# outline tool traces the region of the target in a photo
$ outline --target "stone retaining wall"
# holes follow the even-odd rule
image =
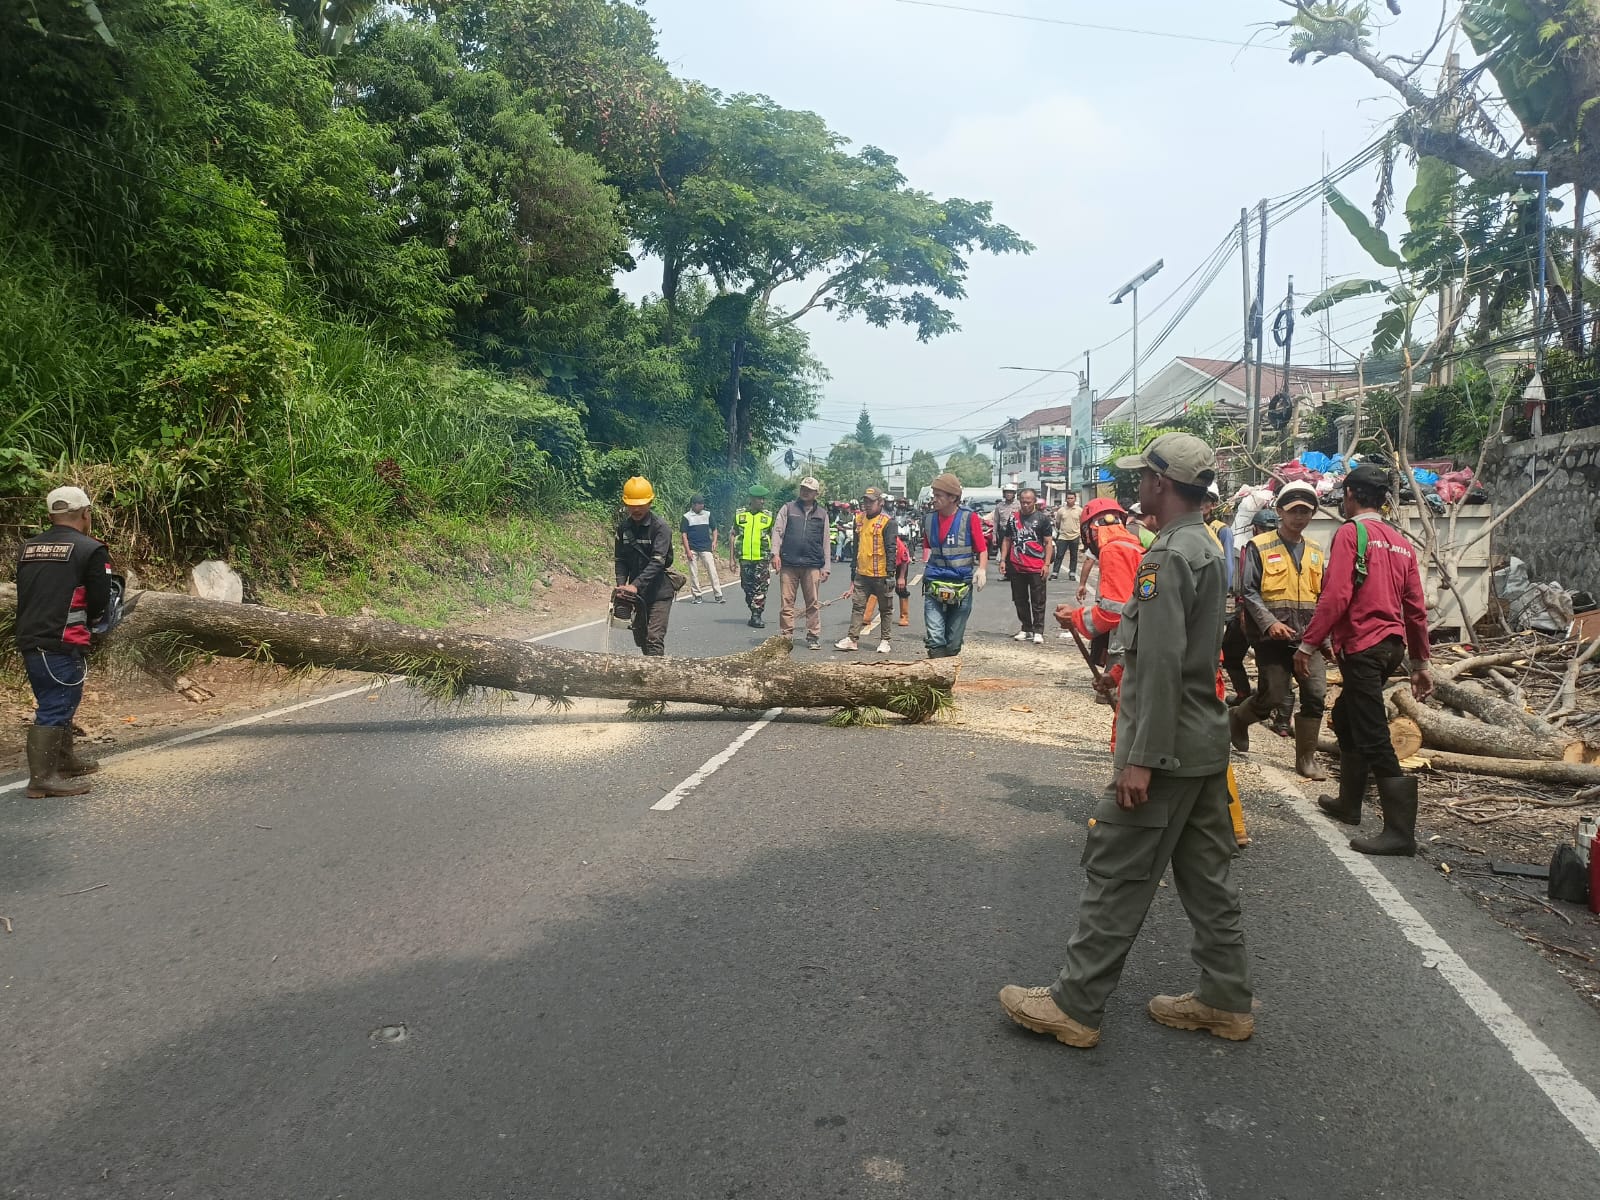
[[[1555,477],[1493,532],[1493,550],[1497,559],[1514,555],[1527,563],[1534,582],[1559,581],[1565,588],[1600,594],[1600,426],[1506,444],[1485,465],[1485,482],[1498,512],[1514,502],[1538,479],[1554,471]]]

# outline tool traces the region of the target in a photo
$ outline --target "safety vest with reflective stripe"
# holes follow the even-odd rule
[[[973,509],[958,505],[946,535],[941,541],[938,532],[942,519],[936,511],[928,513],[924,525],[924,540],[929,549],[929,557],[924,574],[926,580],[934,582],[968,582],[975,574],[977,557],[972,538]]]
[[[1320,598],[1326,559],[1321,547],[1309,538],[1303,538],[1301,561],[1297,568],[1288,547],[1276,532],[1264,532],[1253,537],[1250,543],[1257,548],[1262,563],[1261,596],[1266,606],[1285,623],[1301,629]]]
[[[737,540],[739,558],[744,561],[763,561],[770,558],[770,532],[774,522],[773,515],[765,509],[757,511],[740,510],[735,514],[734,523],[738,535]]]
[[[1114,631],[1120,624],[1124,611],[1132,596],[1139,565],[1144,555],[1144,548],[1138,536],[1126,527],[1117,525],[1104,525],[1094,527],[1098,545],[1096,555],[1099,580],[1094,606],[1075,609],[1069,614],[1073,624],[1082,636],[1091,638]]]

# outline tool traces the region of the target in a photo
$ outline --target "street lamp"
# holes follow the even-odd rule
[[[1123,286],[1111,298],[1111,304],[1121,304],[1125,296],[1132,294],[1132,360],[1131,409],[1134,445],[1138,444],[1138,373],[1139,359],[1138,336],[1138,289],[1155,276],[1164,266],[1164,260],[1159,260]]]

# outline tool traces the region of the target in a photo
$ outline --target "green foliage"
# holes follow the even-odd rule
[[[923,488],[929,486],[933,478],[941,471],[938,462],[934,455],[925,450],[918,450],[913,453],[907,468],[907,493],[914,500]]]
[[[994,484],[994,462],[989,456],[978,452],[976,445],[971,439],[963,438],[959,444],[959,448],[948,456],[944,469],[958,477],[964,487],[988,487]]]
[[[611,507],[628,475],[649,475],[667,511],[703,490],[723,512],[812,413],[824,370],[774,290],[810,275],[825,283],[813,303],[838,315],[912,324],[924,338],[950,330],[972,253],[1027,249],[982,203],[936,199],[910,187],[881,150],[854,152],[814,114],[788,112],[762,97],[723,98],[674,78],[657,53],[650,19],[632,0],[267,0],[124,0],[104,13],[86,0],[29,0],[0,38],[0,502],[69,479],[90,488],[119,556],[161,575],[200,555],[227,554],[259,568],[260,583],[320,587],[334,570],[380,589],[369,548],[427,529],[460,555],[475,552],[459,528],[485,530],[541,512]],[[661,297],[634,304],[613,285],[637,245],[663,253],[671,278]],[[885,443],[864,421],[860,466]],[[415,579],[410,566],[386,564],[388,582]],[[517,574],[516,555],[502,554],[494,569]]]

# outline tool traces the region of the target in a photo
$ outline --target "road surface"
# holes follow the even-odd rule
[[[593,703],[557,717],[535,702],[430,712],[401,685],[341,698],[110,763],[84,801],[34,802],[0,793],[0,949],[0,1195],[19,1198],[368,1197],[390,1200],[642,1197],[1401,1197],[1594,1195],[1600,1167],[1598,1018],[1523,944],[1481,915],[1421,861],[1344,862],[1299,802],[1260,779],[1246,799],[1257,843],[1239,860],[1259,1007],[1256,1039],[1241,1045],[1158,1027],[1143,1012],[1149,995],[1191,986],[1187,924],[1171,888],[1161,891],[1107,1016],[1100,1048],[1079,1052],[1017,1029],[994,1001],[1002,983],[1049,981],[1075,918],[1085,817],[1107,774],[1098,738],[1057,750],[942,728],[837,731],[790,713],[762,726],[685,709],[642,724]],[[742,649],[758,640],[733,604],[676,608],[669,647],[676,654]],[[1001,587],[982,594],[970,639],[992,643],[1014,628]],[[595,625],[560,634],[550,644],[631,650],[626,634]],[[827,641],[840,636],[845,604],[826,610]],[[1070,668],[1070,642],[1039,652]],[[713,773],[701,770],[752,733]]]

